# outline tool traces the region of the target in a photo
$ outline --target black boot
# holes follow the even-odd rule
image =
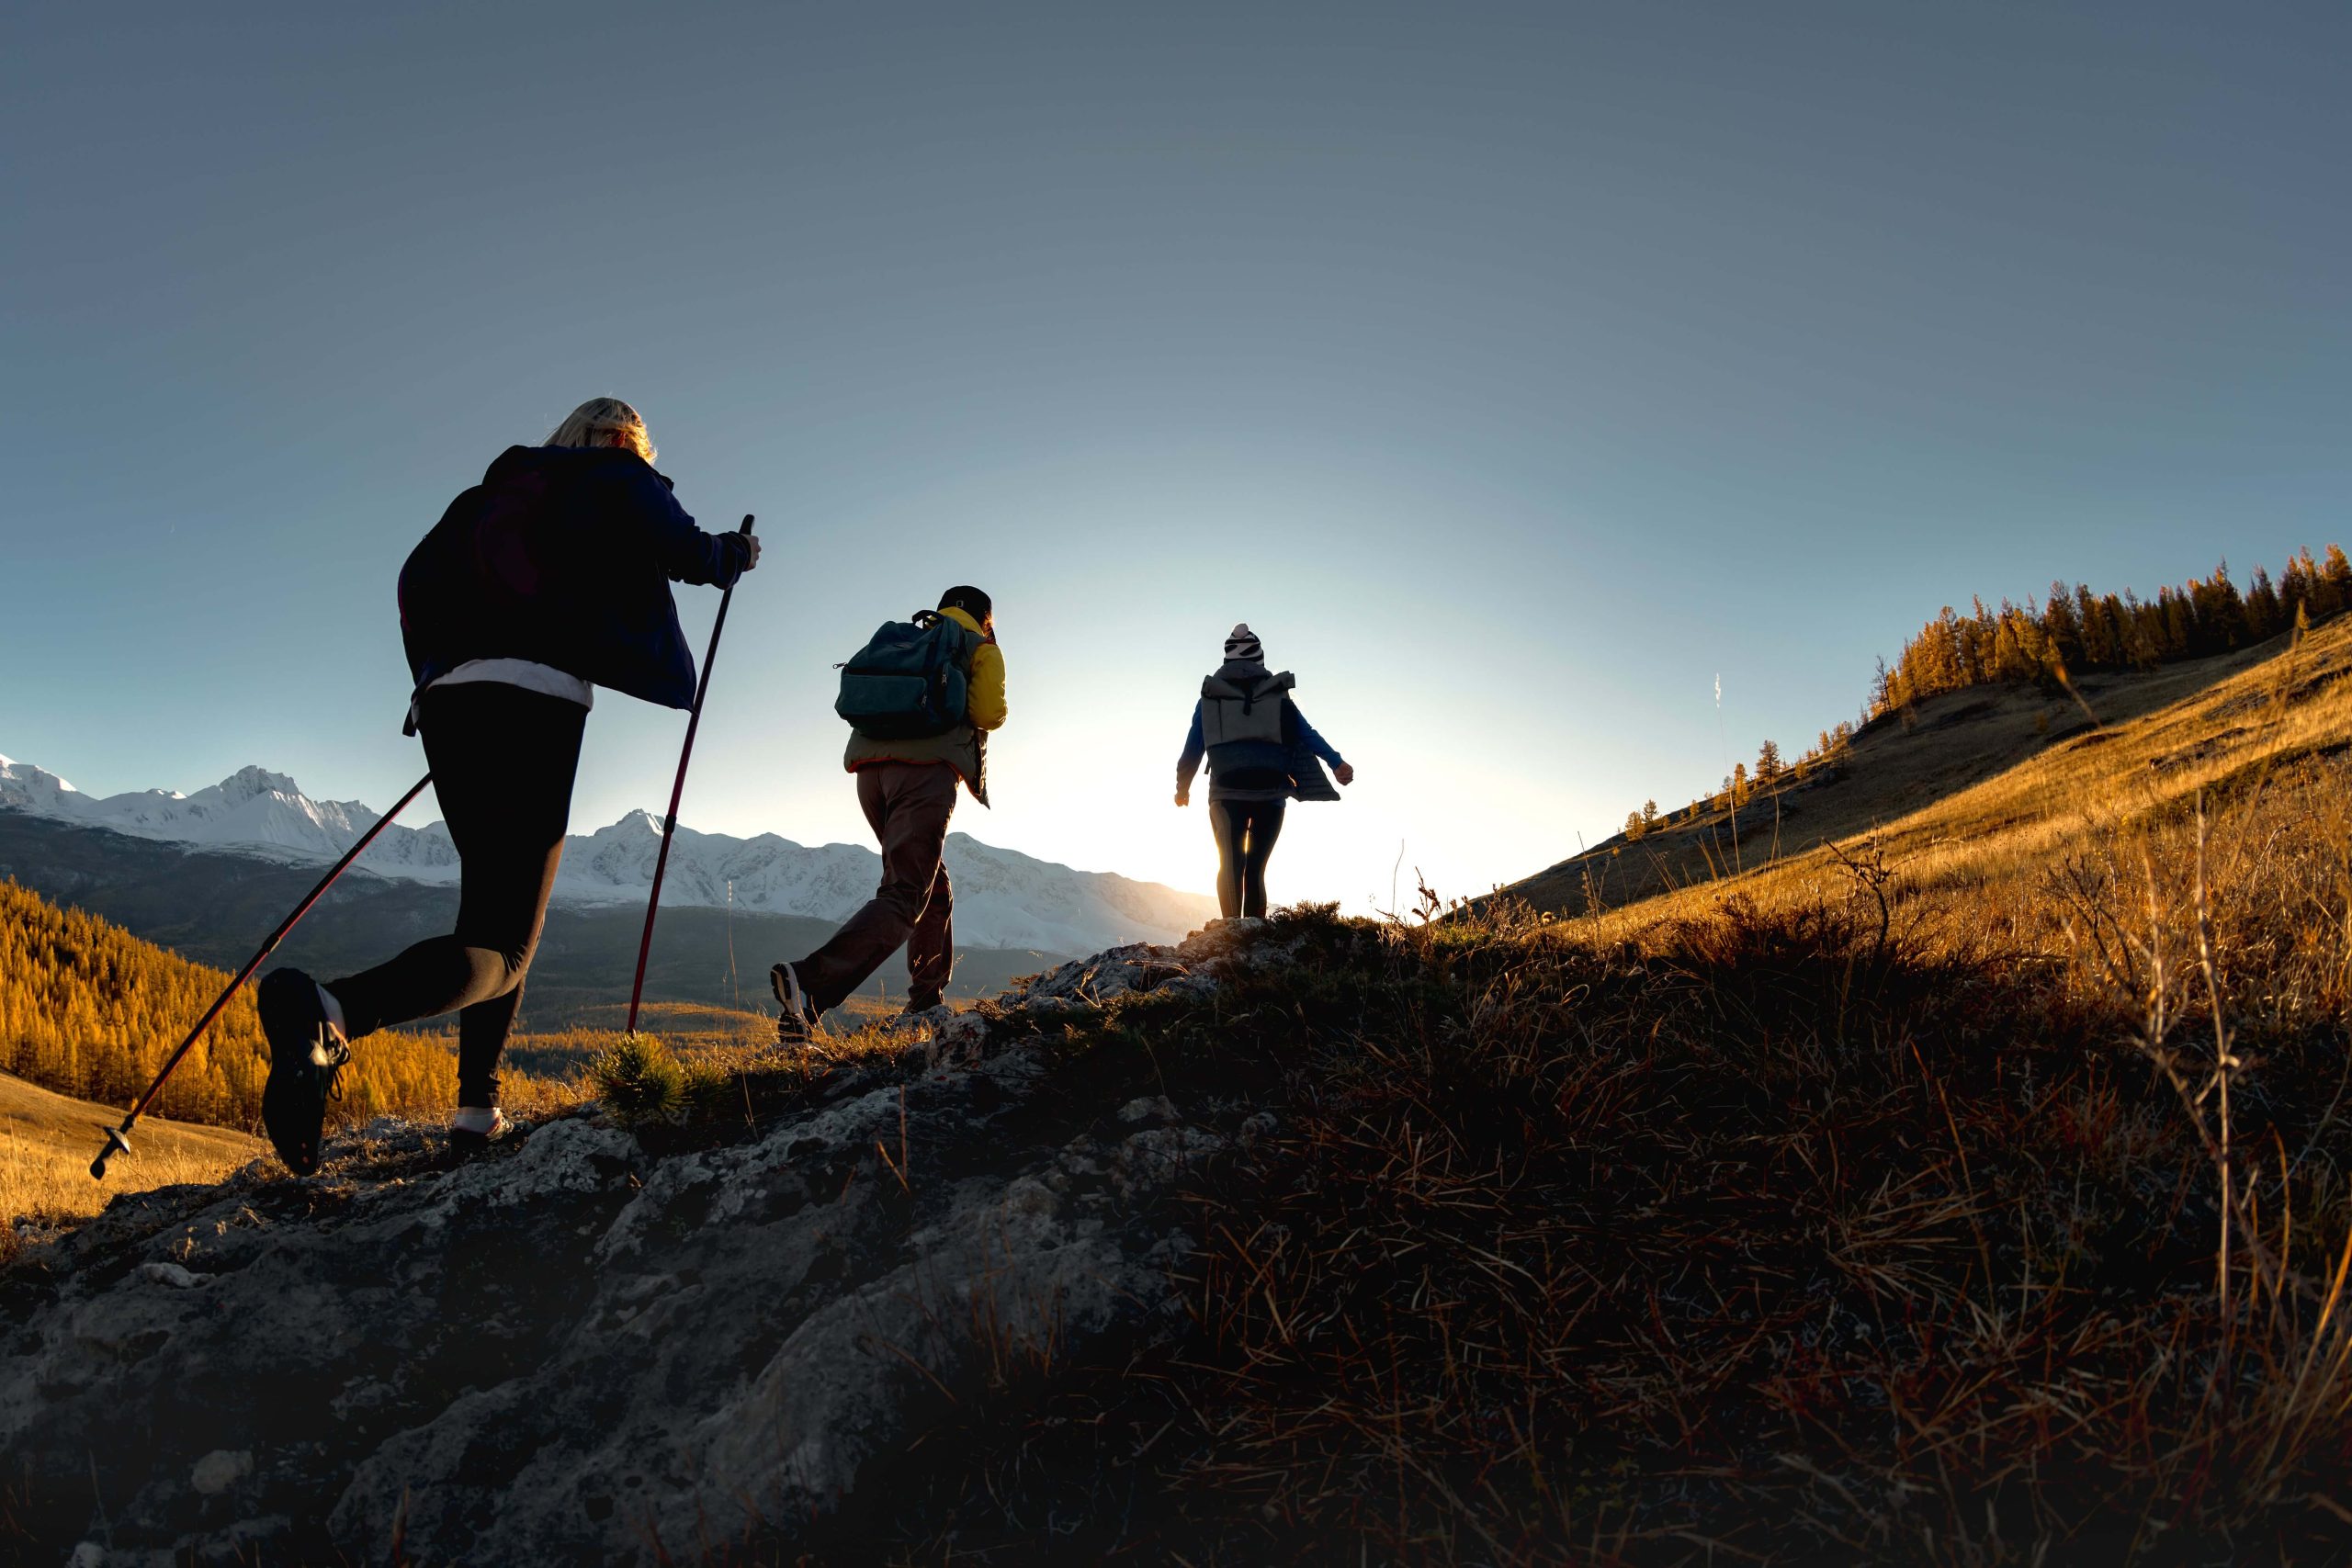
[[[310,1175],[319,1168],[324,1115],[330,1100],[340,1098],[338,1074],[349,1059],[349,1046],[328,1021],[317,985],[299,969],[282,968],[264,976],[255,994],[260,1019],[271,1050],[271,1065],[261,1107],[265,1127],[283,1163],[297,1175]]]

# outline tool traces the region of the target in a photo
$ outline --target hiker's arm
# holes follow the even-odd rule
[[[641,479],[636,497],[654,536],[656,553],[669,579],[692,585],[729,587],[755,564],[760,547],[756,537],[730,532],[716,535],[704,532],[675,500],[666,480],[650,471]]]
[[[1294,703],[1292,712],[1296,722],[1298,740],[1302,746],[1325,762],[1336,768],[1346,765],[1343,758],[1314,728]]]
[[[982,643],[974,654],[970,679],[967,688],[967,713],[969,722],[979,730],[993,730],[1003,725],[1007,716],[1006,673],[1002,654],[993,639]]]
[[[1290,710],[1296,723],[1298,739],[1301,745],[1331,767],[1337,782],[1344,785],[1351,783],[1354,775],[1352,768],[1327,740],[1321,737],[1294,703]]]
[[[1197,700],[1185,745],[1177,767],[1177,785],[1174,803],[1181,807],[1188,805],[1190,790],[1204,754],[1202,709]]]

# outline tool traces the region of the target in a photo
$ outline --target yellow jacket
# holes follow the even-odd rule
[[[844,770],[854,773],[863,766],[886,761],[928,764],[944,762],[955,767],[976,800],[985,807],[989,802],[986,769],[986,732],[1001,728],[1007,716],[1005,661],[993,637],[965,611],[949,606],[939,612],[984,640],[975,650],[967,675],[966,723],[938,736],[902,739],[876,739],[853,730],[844,755]]]
[[[967,683],[967,717],[973,728],[990,732],[1002,725],[1007,716],[1006,677],[1003,658],[991,632],[987,632],[964,610],[950,606],[939,612],[984,639],[975,652]]]

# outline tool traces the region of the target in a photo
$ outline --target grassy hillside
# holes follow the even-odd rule
[[[0,881],[0,1069],[61,1094],[127,1109],[229,978],[227,972],[192,964],[82,911],[62,909],[10,881]],[[153,1110],[172,1119],[249,1130],[257,1125],[261,1093],[268,1066],[251,987],[242,989],[167,1082]],[[344,1076],[344,1098],[331,1113],[339,1121],[361,1120],[381,1111],[447,1108],[455,1080],[451,1045],[441,1038],[386,1031],[363,1041]],[[526,1097],[535,1086],[518,1074],[514,1090]]]
[[[972,1426],[973,1451],[924,1475],[900,1560],[1022,1561],[1021,1519],[1116,1517],[1085,1544],[1199,1561],[2138,1562],[2345,1561],[2352,1548],[2352,624],[2106,694],[2105,728],[2043,741],[2007,771],[1954,753],[1930,724],[1877,738],[1921,797],[1875,835],[1626,908],[1565,920],[1506,900],[1430,924],[1287,919],[1298,958],[1210,1009],[1116,1008],[1085,1039],[1090,1050],[1142,1043],[1181,1097],[1180,1071],[1273,1111],[1273,1130],[1197,1192],[1203,1250],[1185,1264],[1196,1335],[1063,1399],[1016,1435]],[[2016,694],[1953,723],[2023,744],[2034,727]]]
[[[71,1217],[94,1213],[119,1192],[187,1182],[211,1183],[267,1150],[260,1140],[232,1130],[161,1120],[146,1121],[133,1135],[133,1156],[117,1159],[104,1186],[91,1179],[85,1168],[103,1143],[100,1129],[119,1123],[120,1110],[53,1093],[0,1073],[0,1220]],[[12,1236],[0,1234],[0,1255],[9,1250]]]
[[[2233,749],[2248,739],[2244,704],[2268,699],[2268,682],[2291,679],[2299,705],[2345,666],[2350,620],[2338,619],[2308,635],[2300,646],[2288,635],[2232,653],[2167,665],[2144,672],[2111,672],[2078,677],[2072,691],[2023,683],[1979,686],[1925,699],[1861,728],[1837,765],[1815,769],[1807,782],[1756,790],[1736,811],[1719,796],[1634,839],[1622,835],[1501,890],[1544,912],[1583,915],[1804,858],[1824,844],[1879,831],[2047,752],[2077,757],[2125,736],[2149,733],[2140,722],[2177,705],[2189,704],[2163,723],[2165,734],[2199,735],[2209,726]],[[2143,749],[2128,743],[2084,771],[2069,768],[2057,776],[2070,791],[2116,797],[2132,770],[2151,761]],[[2192,699],[2224,689],[2239,707],[2220,723]],[[1964,832],[1980,802],[1937,818],[1939,832]],[[2297,676],[2280,675],[2293,660],[2308,666]]]

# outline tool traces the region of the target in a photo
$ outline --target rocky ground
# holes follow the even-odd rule
[[[892,1506],[892,1482],[930,1434],[967,1428],[978,1407],[1012,1420],[1071,1378],[1183,1331],[1170,1271],[1193,1249],[1178,1185],[1272,1123],[1243,1094],[1164,1069],[1148,1050],[1080,1027],[1146,995],[1172,1008],[1214,1007],[1224,979],[1283,955],[1256,922],[1228,922],[1171,948],[1127,947],[1060,967],[878,1059],[744,1078],[744,1114],[733,1126],[625,1132],[591,1111],[526,1128],[473,1162],[453,1162],[438,1130],[383,1121],[337,1143],[319,1177],[299,1181],[262,1160],[217,1186],[167,1188],[119,1200],[95,1221],[29,1243],[0,1281],[7,1354],[0,1389],[0,1548],[23,1560],[110,1565],[400,1561],[422,1564],[714,1561],[750,1548],[764,1558],[837,1540]]]

